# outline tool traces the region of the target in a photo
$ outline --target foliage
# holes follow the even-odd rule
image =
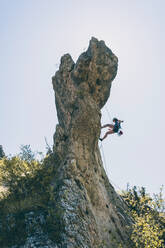
[[[133,225],[133,229],[131,238],[136,246],[134,247],[143,248],[160,248],[165,247],[165,237],[164,239],[165,231],[165,211],[164,213],[165,205],[165,201],[163,200],[162,193],[163,188],[161,188],[160,193],[154,195],[154,198],[151,198],[149,194],[147,194],[144,187],[138,189],[135,187],[131,188],[133,189],[129,189],[125,192],[123,192],[123,197],[128,206],[131,211],[131,214],[134,222]]]
[[[27,146],[20,151],[22,155],[18,156],[8,157],[3,157],[0,161],[0,229],[0,247],[8,247],[14,245],[14,243],[21,245],[26,238],[27,232],[25,222],[26,217],[27,213],[32,211],[37,214],[41,212],[45,215],[46,225],[50,225],[51,223],[50,216],[52,216],[52,211],[51,211],[53,204],[52,202],[54,194],[54,188],[51,184],[53,178],[55,174],[54,157],[53,153],[49,153],[43,160],[38,161],[35,157],[29,146]]]
[[[158,194],[154,194],[154,202],[153,200],[154,205],[154,209],[159,212],[161,213],[165,213],[165,200],[163,198],[163,185],[160,189],[160,192]]]
[[[31,161],[36,160],[37,155],[42,156],[43,158],[43,156],[42,152],[38,152],[37,150],[37,152],[33,152],[30,146],[31,145],[21,145],[20,147],[20,151],[21,150],[19,154],[18,153],[19,158],[27,162],[33,162]]]
[[[35,154],[31,149],[30,145],[22,145],[21,144],[20,149],[21,150],[19,154],[20,159],[24,160],[28,162],[30,162],[34,160],[35,158]]]
[[[0,145],[0,159],[4,157],[5,155],[5,153],[4,153],[2,145]]]
[[[46,191],[49,190],[51,179],[54,172],[54,166],[52,166],[50,158],[53,155],[50,155],[49,158],[46,158],[42,161],[33,160],[29,163],[29,157],[26,162],[26,160],[21,159],[18,155],[10,158],[5,157],[0,160],[0,185],[6,187],[4,188],[8,189],[1,193],[0,198],[7,201],[12,200],[22,200],[33,196],[33,194],[39,198],[42,194],[45,195]]]
[[[40,219],[37,216],[41,211],[44,216],[45,223],[43,226],[43,231],[48,233],[50,239],[58,239],[59,231],[57,228],[61,225],[57,225],[61,218],[62,213],[58,210],[57,205],[54,209],[55,204],[54,189],[53,181],[56,173],[54,164],[55,158],[49,145],[47,145],[47,156],[42,160],[37,160],[36,157],[37,153],[32,152],[30,146],[21,146],[21,151],[18,156],[9,157],[5,156],[0,158],[0,185],[3,189],[0,193],[0,247],[8,247],[15,244],[22,245],[27,236],[26,224],[25,223],[26,216],[29,212],[35,214],[36,211],[36,218]],[[163,186],[158,194],[154,194],[152,199],[149,194],[148,195],[143,187],[139,189],[133,187],[132,189],[128,188],[122,195],[130,210],[133,221],[133,229],[131,237],[135,247],[142,248],[164,248],[165,232],[165,202],[163,198]],[[34,223],[31,228],[36,228]]]
[[[46,137],[45,138],[46,150],[46,154],[49,155],[53,153],[53,148],[49,145]]]

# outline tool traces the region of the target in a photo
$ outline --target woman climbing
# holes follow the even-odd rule
[[[113,118],[113,120],[114,124],[107,124],[101,127],[102,128],[108,127],[109,129],[105,134],[103,137],[104,138],[99,138],[100,141],[102,141],[110,134],[119,133],[117,134],[121,135],[124,133],[120,130],[121,126],[120,124],[125,121],[119,120],[117,118]]]

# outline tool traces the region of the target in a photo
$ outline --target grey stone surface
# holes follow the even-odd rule
[[[118,59],[105,44],[104,41],[99,41],[95,38],[92,38],[87,51],[81,54],[76,63],[74,62],[69,54],[64,55],[61,59],[61,63],[59,68],[52,80],[55,93],[55,99],[59,124],[57,125],[54,137],[54,151],[56,159],[57,173],[54,183],[56,202],[55,209],[60,209],[59,213],[59,229],[61,225],[64,229],[59,232],[59,240],[56,242],[63,247],[103,247],[112,248],[119,247],[119,242],[125,247],[129,247],[129,236],[125,225],[130,225],[130,220],[126,213],[127,209],[124,203],[119,197],[112,186],[109,182],[104,170],[98,146],[98,139],[100,135],[101,123],[100,125],[101,114],[100,110],[106,102],[110,94],[111,84],[117,73]]]

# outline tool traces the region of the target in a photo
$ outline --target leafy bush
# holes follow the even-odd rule
[[[5,190],[1,192],[0,197],[1,201],[0,204],[1,208],[3,203],[5,205],[11,201],[15,202],[22,201],[22,202],[28,198],[32,198],[30,199],[39,203],[39,202],[42,197],[42,201],[46,200],[48,196],[47,191],[49,192],[51,179],[54,173],[54,169],[53,160],[51,164],[51,156],[54,156],[49,154],[49,158],[50,159],[46,158],[42,161],[32,160],[29,163],[29,157],[28,160],[24,160],[17,156],[11,157],[12,158],[5,157],[0,160],[0,185],[4,187]]]
[[[0,145],[0,159],[4,157],[5,155],[5,153],[4,153],[2,145]]]
[[[51,149],[48,149],[47,155],[44,159],[40,161],[36,159],[36,153],[32,152],[30,146],[22,146],[20,154],[17,156],[10,157],[2,156],[0,159],[0,185],[3,189],[0,193],[0,247],[8,247],[17,244],[23,244],[24,240],[26,240],[27,234],[25,222],[25,216],[28,211],[37,210],[39,209],[44,214],[45,222],[43,228],[48,234],[51,239],[58,238],[59,231],[56,224],[60,219],[61,213],[59,213],[57,208],[55,208],[54,186],[50,183],[54,180],[55,174],[55,167],[54,163],[55,159]],[[122,196],[127,204],[132,216],[133,222],[133,229],[131,237],[135,247],[142,248],[161,248],[165,247],[165,203],[162,193],[163,189],[162,187],[159,194],[155,194],[153,198],[148,194],[147,194],[144,187],[138,189],[134,186],[132,189],[128,188],[127,192],[123,192]]]
[[[147,194],[144,187],[140,188],[139,190],[135,187],[131,188],[133,189],[128,189],[122,196],[126,202],[130,210],[134,221],[132,234],[131,238],[136,246],[134,247],[143,248],[160,248],[165,247],[165,211],[164,213],[165,207],[165,202],[162,196],[163,186],[160,190],[160,193],[154,195],[154,198],[151,198],[149,194]]]
[[[22,245],[26,239],[27,235],[26,222],[25,220],[28,213],[34,213],[34,219],[40,218],[36,217],[41,213],[42,213],[44,219],[43,226],[43,230],[48,231],[45,227],[50,226],[53,222],[52,213],[54,197],[54,188],[51,184],[53,177],[54,179],[55,172],[54,157],[53,153],[49,151],[49,155],[48,155],[41,161],[37,161],[29,146],[25,146],[25,150],[23,146],[21,150],[22,154],[18,156],[8,157],[3,157],[0,161],[0,184],[1,188],[0,195],[0,247],[9,247],[16,244],[18,245]]]

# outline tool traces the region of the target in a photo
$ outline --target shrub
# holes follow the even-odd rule
[[[164,211],[165,207],[165,201],[163,200],[162,193],[163,188],[161,188],[160,193],[151,198],[149,194],[147,194],[144,187],[140,188],[139,190],[135,187],[131,188],[133,189],[129,189],[125,192],[123,192],[122,196],[126,202],[130,210],[134,221],[132,234],[131,238],[135,245],[135,247],[142,248],[160,248],[165,247],[165,241],[164,237],[165,233],[165,215]]]

